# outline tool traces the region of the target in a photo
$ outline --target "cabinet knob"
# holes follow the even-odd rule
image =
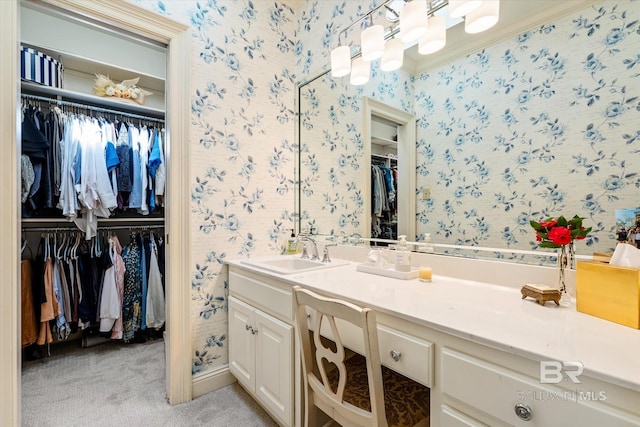
[[[401,356],[401,352],[397,350],[391,350],[390,352],[390,356],[393,360],[393,361],[397,362],[400,360]]]
[[[251,328],[251,333],[254,335],[258,333],[258,329],[257,328],[253,329],[255,328]]]
[[[250,325],[246,324],[245,327],[246,330],[248,331],[253,329]]]
[[[515,405],[514,409],[517,416],[522,420],[526,421],[530,421],[532,418],[532,412],[531,408],[527,405],[523,403],[519,403]]]

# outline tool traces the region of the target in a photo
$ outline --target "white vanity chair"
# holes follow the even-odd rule
[[[373,311],[341,300],[326,298],[295,285],[293,289],[299,337],[301,342],[302,374],[304,380],[305,426],[315,426],[318,418],[318,408],[342,426],[429,426],[430,397],[428,388],[381,365],[376,318]],[[361,329],[364,342],[364,355],[352,352],[343,346],[337,323],[341,321],[348,322]],[[331,331],[331,341],[320,334],[326,322]],[[312,329],[313,342],[310,335]]]

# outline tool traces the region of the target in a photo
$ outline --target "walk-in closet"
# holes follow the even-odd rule
[[[398,184],[398,172],[397,167],[398,157],[397,142],[398,134],[397,125],[389,120],[376,116],[372,116],[371,121],[371,213],[371,237],[375,239],[387,239],[394,240],[398,238],[398,208],[397,204]],[[375,242],[380,245],[385,242]]]
[[[165,90],[166,46],[129,35],[32,2],[22,2],[21,7],[20,65],[21,69],[21,151],[20,155],[21,247],[21,338],[23,375],[35,367],[45,377],[67,375],[57,369],[59,358],[73,353],[94,351],[96,346],[123,346],[154,345],[152,352],[163,354],[166,316],[166,263],[165,199],[168,168],[168,140],[165,127]],[[30,383],[23,384],[23,397],[28,396]],[[23,420],[29,418],[23,409]]]

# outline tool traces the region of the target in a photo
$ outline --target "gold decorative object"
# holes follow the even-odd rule
[[[552,301],[556,303],[556,305],[560,306],[561,290],[552,288],[545,286],[527,284],[521,288],[522,299],[529,297],[534,298],[538,304],[543,305],[548,301]]]
[[[146,97],[154,94],[137,86],[139,79],[139,77],[132,79],[124,80],[120,83],[115,83],[107,76],[96,74],[96,78],[94,88],[94,93],[98,96],[114,98],[125,102],[129,102],[143,105]]]

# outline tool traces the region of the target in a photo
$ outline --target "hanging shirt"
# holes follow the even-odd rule
[[[123,310],[124,286],[125,266],[124,261],[121,255],[122,251],[122,248],[118,239],[116,236],[112,236],[110,240],[112,243],[112,260],[114,264],[116,286],[119,303],[120,314],[113,327],[111,337],[113,339],[123,339]]]
[[[163,196],[165,192],[166,173],[165,154],[164,156],[165,151],[164,147],[165,139],[165,132],[163,128],[162,130],[157,133],[157,145],[156,147],[158,151],[157,156],[159,159],[159,164],[155,171],[155,192],[156,196]]]
[[[142,189],[141,166],[140,154],[139,137],[138,129],[130,125],[128,131],[130,145],[132,149],[131,153],[132,159],[132,174],[133,176],[131,192],[129,198],[129,208],[133,208],[137,209],[141,207],[142,203]]]
[[[150,146],[149,141],[150,135],[148,129],[145,127],[139,131],[139,146],[141,187],[141,203],[138,212],[143,215],[149,215],[148,194],[148,188],[149,184],[148,175],[148,163]]]
[[[62,143],[62,157],[60,193],[60,197],[58,203],[58,208],[62,210],[63,215],[72,220],[76,218],[79,206],[76,194],[76,189],[75,185],[76,179],[75,157],[78,149],[80,137],[80,125],[78,121],[66,118],[64,123],[64,129]]]
[[[121,304],[118,295],[116,283],[116,271],[113,254],[113,243],[110,239],[109,246],[109,251],[104,252],[102,258],[104,269],[101,292],[99,312],[100,314],[100,321],[99,332],[110,332],[120,315],[121,309]]]
[[[162,278],[158,263],[157,249],[155,239],[152,233],[150,241],[150,250],[151,254],[149,267],[148,287],[146,309],[146,326],[152,328],[159,328],[163,326],[165,321],[165,302],[164,293],[162,285]]]
[[[108,218],[112,211],[117,205],[116,197],[112,189],[104,157],[106,146],[106,140],[97,121],[91,119],[87,119],[82,122],[82,133],[83,137],[82,152],[81,178],[78,193],[78,197],[82,205],[83,217],[74,220],[77,226],[85,232],[85,237],[88,241],[97,234],[98,217]]]

